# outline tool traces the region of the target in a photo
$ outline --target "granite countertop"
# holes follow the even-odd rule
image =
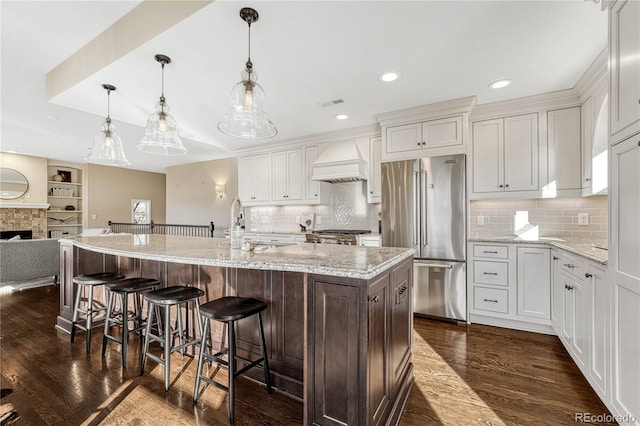
[[[511,243],[524,244],[543,244],[562,249],[600,263],[606,265],[608,260],[608,250],[594,247],[596,246],[607,248],[607,240],[597,239],[591,239],[568,237],[540,237],[537,239],[528,239],[526,240],[516,236],[497,236],[493,237],[470,237],[467,241],[472,242]]]
[[[369,279],[407,258],[413,257],[414,249],[401,248],[349,246],[345,245],[300,243],[275,247],[271,246],[261,252],[251,251],[231,250],[228,239],[219,238],[188,237],[168,235],[122,235],[87,237],[80,237],[61,239],[61,243],[70,242],[77,247],[106,254],[162,261],[192,264],[267,270],[302,272],[361,279]]]

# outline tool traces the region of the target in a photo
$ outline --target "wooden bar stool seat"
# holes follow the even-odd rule
[[[199,307],[199,298],[204,295],[204,291],[194,287],[180,286],[172,286],[148,292],[144,297],[148,304],[148,315],[143,348],[140,365],[140,375],[144,375],[145,359],[149,358],[164,366],[164,377],[165,391],[169,391],[170,383],[170,354],[179,350],[183,356],[185,348],[200,344],[200,338],[191,338],[183,325],[181,308],[184,304],[188,309],[188,304],[192,303],[196,312],[198,331],[201,332],[201,325]],[[158,334],[152,334],[152,326],[155,307],[164,307],[164,331],[158,326]],[[164,357],[161,358],[148,351],[149,345],[153,341],[160,343],[164,350]],[[170,324],[170,309],[173,305],[177,308],[175,327],[172,331]],[[173,341],[177,335],[180,344],[174,346]]]
[[[94,287],[98,286],[102,286],[107,283],[122,280],[126,275],[109,272],[100,272],[97,273],[75,276],[72,280],[77,287],[76,296],[74,304],[74,309],[72,318],[71,337],[71,344],[75,341],[76,332],[78,328],[86,332],[86,352],[90,353],[91,335],[92,325],[96,314],[106,311],[106,307],[101,307],[94,310],[93,291]],[[88,289],[86,310],[80,307],[80,303],[84,288]],[[85,326],[78,324],[80,314],[85,314]],[[107,299],[105,293],[105,300]]]
[[[142,318],[142,293],[155,290],[161,283],[156,279],[136,277],[104,284],[107,291],[107,307],[102,346],[102,356],[104,357],[106,353],[107,341],[111,340],[121,345],[122,367],[126,369],[127,355],[128,349],[127,345],[129,333],[136,332],[139,334],[141,344],[143,335],[142,331],[146,325],[146,321]],[[121,338],[111,334],[111,326],[116,325],[121,327]],[[129,294],[134,296],[134,308],[133,312],[129,312]],[[120,296],[120,311],[115,309],[115,301],[114,296]],[[130,320],[134,324],[133,328],[129,328]]]
[[[241,297],[222,297],[199,306],[203,324],[194,394],[194,402],[198,401],[200,394],[200,382],[202,381],[229,392],[229,418],[232,425],[235,421],[235,379],[251,368],[258,367],[263,369],[268,393],[272,393],[269,367],[262,318],[262,313],[267,307],[266,303],[258,299]],[[236,347],[235,326],[236,321],[257,314],[258,324],[261,342],[261,349],[262,357],[253,361],[237,355]],[[206,342],[210,325],[210,320],[226,323],[228,333],[228,347],[214,354],[209,353]],[[202,372],[204,361],[217,363],[228,368],[229,373],[228,387],[215,381]],[[238,358],[248,364],[238,371],[236,364]],[[223,355],[227,355],[227,360],[221,359]]]

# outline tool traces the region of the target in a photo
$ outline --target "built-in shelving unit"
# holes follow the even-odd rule
[[[82,232],[83,224],[83,169],[66,165],[48,164],[48,179],[47,183],[48,191],[48,201],[50,206],[47,212],[47,236],[51,238],[59,238],[76,236]]]

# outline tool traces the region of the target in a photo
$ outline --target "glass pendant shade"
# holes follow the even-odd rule
[[[277,134],[277,130],[275,126],[269,119],[266,108],[264,91],[260,85],[256,82],[257,77],[255,71],[249,73],[245,70],[242,74],[243,80],[236,84],[231,91],[230,101],[230,105],[222,121],[217,126],[220,131],[231,136],[243,138],[268,138],[273,137]]]
[[[230,104],[222,120],[217,127],[223,133],[231,136],[250,139],[269,138],[277,136],[277,130],[274,124],[269,119],[266,107],[264,90],[257,82],[257,74],[253,68],[251,60],[251,39],[250,35],[251,25],[259,19],[257,11],[251,8],[241,8],[240,13],[241,19],[247,23],[249,31],[248,57],[245,68],[241,74],[241,81],[232,88],[230,99]]]
[[[89,156],[85,158],[86,161],[92,163],[113,166],[127,166],[131,164],[125,156],[121,139],[115,132],[115,127],[108,118],[103,125],[103,129],[94,137],[94,145]]]
[[[144,152],[163,155],[183,155],[187,154],[187,150],[184,146],[178,133],[177,124],[173,116],[169,114],[170,109],[163,97],[156,105],[155,112],[148,118],[144,137],[137,146],[138,149]]]

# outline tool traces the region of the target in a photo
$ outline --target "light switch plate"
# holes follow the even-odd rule
[[[578,216],[578,225],[588,225],[589,223],[588,213],[579,213]]]

